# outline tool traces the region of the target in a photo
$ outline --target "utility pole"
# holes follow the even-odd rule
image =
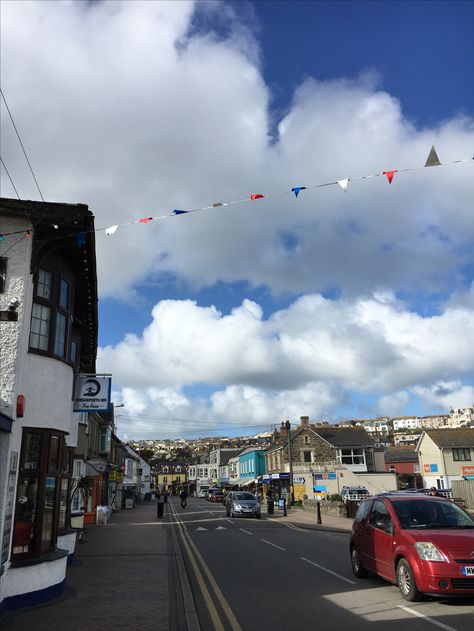
[[[291,438],[290,436],[291,424],[288,419],[285,424],[285,428],[287,432],[288,446],[288,459],[289,463],[290,483],[290,505],[293,505],[294,501],[294,497],[293,474],[293,466],[291,452]]]

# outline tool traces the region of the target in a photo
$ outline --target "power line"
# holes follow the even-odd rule
[[[0,161],[3,166],[6,173],[15,192],[18,198],[19,200],[20,198],[19,194],[12,179],[6,166],[4,161],[0,155]]]
[[[0,88],[0,93],[2,97],[9,115],[17,136],[27,162],[36,185],[40,195],[42,201],[45,201],[39,186],[35,175],[29,160],[25,149],[16,126],[12,115],[2,90]]]

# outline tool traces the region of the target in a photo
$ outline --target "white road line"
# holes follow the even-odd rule
[[[457,631],[454,628],[444,624],[430,617],[423,614],[418,611],[405,606],[400,605],[397,607],[417,617],[422,618],[428,622],[447,631]]]
[[[279,546],[269,541],[262,538],[260,538],[260,540],[270,545],[283,551],[285,551],[285,548]]]
[[[310,560],[303,557],[300,557],[300,559],[336,577],[350,584],[354,585],[357,583],[343,576],[335,572],[316,563]]]
[[[289,523],[288,523],[286,524],[285,524],[288,528],[299,531],[300,532],[311,533],[311,531],[307,529],[301,528],[293,524]]]
[[[246,530],[242,528],[239,528],[239,530],[249,535],[253,535],[253,533]]]

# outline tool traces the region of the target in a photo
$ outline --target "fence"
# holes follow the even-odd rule
[[[452,498],[462,498],[466,504],[466,508],[470,509],[474,509],[474,480],[452,480]]]

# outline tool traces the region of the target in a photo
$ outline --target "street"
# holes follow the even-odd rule
[[[201,629],[290,629],[295,630],[321,627],[328,630],[381,628],[385,630],[400,629],[401,624],[407,629],[441,628],[446,630],[469,631],[474,627],[474,599],[444,600],[429,598],[420,603],[408,603],[401,598],[397,587],[373,576],[361,581],[352,576],[348,551],[349,535],[335,532],[320,532],[285,523],[284,519],[269,520],[264,510],[261,519],[227,518],[223,505],[192,498],[184,510],[175,499],[168,503],[172,519],[180,534],[180,542],[195,601]]]

